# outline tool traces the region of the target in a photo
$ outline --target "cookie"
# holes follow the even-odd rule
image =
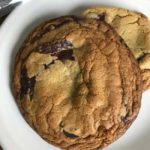
[[[128,49],[124,42],[112,28],[102,20],[82,18],[73,16],[66,16],[47,21],[35,29],[29,36],[18,53],[16,59],[13,81],[13,92],[16,100],[23,115],[32,128],[34,128],[41,137],[50,143],[66,150],[95,150],[105,147],[113,142],[125,133],[137,116],[140,108],[141,100],[141,75],[139,67],[131,52]]]
[[[139,64],[143,74],[143,84],[144,82],[143,89],[145,90],[149,88],[150,88],[150,22],[148,18],[144,15],[140,13],[136,12],[133,12],[126,9],[118,8],[101,7],[98,7],[94,8],[90,8],[86,10],[83,12],[83,16],[90,18],[104,19],[106,22],[113,26],[118,33],[125,41],[127,45],[128,45]]]

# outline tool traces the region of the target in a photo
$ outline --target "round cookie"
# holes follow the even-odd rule
[[[142,88],[141,87],[141,76],[139,67],[131,53],[126,46],[123,41],[111,27],[103,21],[92,19],[80,18],[73,16],[66,16],[47,21],[35,29],[27,39],[20,50],[17,55],[16,60],[13,82],[13,92],[22,113],[25,118],[32,128],[36,130],[42,138],[55,145],[67,150],[95,150],[105,147],[113,142],[125,133],[137,116],[140,108]]]
[[[83,16],[87,16],[85,17],[92,18],[103,19],[113,27],[115,28],[115,29],[118,33],[124,40],[131,50],[135,57],[137,59],[141,69],[142,70],[143,82],[144,83],[143,88],[145,90],[149,88],[150,88],[150,22],[148,18],[144,15],[140,13],[136,12],[133,12],[126,9],[120,8],[99,7],[98,7],[94,7],[96,8],[90,8],[86,10],[83,12]]]

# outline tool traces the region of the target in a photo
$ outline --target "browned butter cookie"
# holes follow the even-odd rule
[[[39,135],[47,141],[65,150],[97,150],[110,144],[120,137],[130,126],[138,114],[141,101],[141,76],[139,67],[131,53],[123,41],[111,27],[103,21],[95,19],[81,18],[73,16],[66,16],[47,21],[35,29],[26,40],[17,55],[16,59],[13,82],[13,92],[20,109],[23,115],[32,128],[36,130]]]
[[[85,16],[89,18],[92,18],[103,19],[112,26],[113,26],[118,33],[125,41],[134,55],[138,62],[142,71],[143,81],[143,89],[145,90],[149,88],[150,88],[150,22],[148,18],[144,15],[140,13],[127,10],[128,9],[119,8],[99,7],[95,7],[87,9],[83,12],[83,16]]]

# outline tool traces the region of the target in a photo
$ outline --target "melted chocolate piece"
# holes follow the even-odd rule
[[[106,13],[105,12],[98,15],[99,20],[104,21],[105,19]]]
[[[36,78],[35,77],[29,78],[27,74],[27,69],[24,67],[21,71],[21,76],[20,81],[21,79],[20,83],[21,83],[20,95],[20,99],[23,99],[25,95],[29,93],[31,101],[33,97],[34,88],[36,80]]]
[[[23,99],[24,95],[27,94],[28,88],[28,79],[27,72],[26,68],[23,68],[21,71],[21,76],[20,81],[21,79],[20,83],[21,83],[20,95],[20,99]]]
[[[125,123],[127,123],[129,121],[128,116],[129,118],[129,114],[128,113],[125,117],[121,117],[121,120]]]
[[[39,30],[35,36],[31,38],[31,43],[33,43],[37,40],[41,38],[43,35],[52,30],[56,29],[69,22],[73,20],[72,18],[68,18],[65,20],[63,20],[64,18],[63,17],[59,19],[62,19],[62,21],[58,22],[60,23],[54,24],[46,25],[40,30]]]
[[[72,16],[72,17],[76,23],[80,25],[85,18],[84,18],[81,16]]]
[[[40,33],[38,30],[38,32],[35,36],[31,37],[31,43],[33,43],[37,40],[41,38],[44,34],[54,29],[55,27],[52,25],[51,25],[44,27],[41,31]]]
[[[55,26],[55,28],[58,28],[67,23],[73,20],[71,19],[69,20],[65,20],[62,22],[53,26]]]
[[[61,40],[63,41],[59,41],[52,43],[46,43],[40,46],[36,51],[40,53],[49,54],[52,56],[54,56],[58,57],[58,59],[62,61],[67,60],[72,60],[72,61],[76,59],[73,56],[73,45],[71,44],[72,43],[65,40]],[[45,68],[47,67],[46,65]]]
[[[70,138],[74,139],[79,137],[78,136],[67,132],[64,130],[63,131],[64,135],[69,138]]]
[[[36,80],[36,79],[37,78],[33,77],[29,79],[29,86],[30,92],[29,93],[31,101],[33,97],[34,88]]]
[[[54,42],[48,43],[46,43],[40,46],[36,51],[40,53],[49,54],[53,56],[57,56],[57,55],[60,51],[72,49],[73,47],[71,43],[71,42],[64,40],[60,41],[59,41],[52,43]]]
[[[130,120],[128,119],[129,115],[128,107],[125,103],[124,107],[125,106],[127,114],[123,117],[121,117],[122,121],[125,123],[126,123]]]
[[[63,61],[66,60],[70,60],[74,61],[75,59],[73,56],[73,50],[64,50],[66,51],[61,51],[58,55],[58,59]]]
[[[41,38],[42,36],[48,32],[49,32],[62,26],[66,24],[67,23],[72,22],[70,21],[75,21],[76,23],[81,24],[81,21],[84,19],[82,17],[76,16],[68,16],[68,18],[64,17],[60,17],[59,20],[60,21],[55,24],[53,24],[49,22],[49,25],[47,25],[48,21],[45,25],[46,26],[41,27],[43,28],[39,30],[35,36],[31,37],[31,43],[33,43],[37,40]],[[56,20],[55,18],[54,20]],[[52,19],[51,21],[53,21]]]

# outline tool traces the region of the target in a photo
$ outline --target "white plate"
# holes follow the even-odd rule
[[[0,32],[0,90],[0,142],[5,150],[57,150],[57,149],[40,138],[28,125],[24,120],[20,114],[15,103],[11,93],[10,84],[10,76],[14,57],[18,48],[27,34],[31,31],[33,27],[43,20],[50,18],[59,16],[64,15],[80,13],[82,10],[88,6],[93,6],[98,4],[116,6],[124,7],[143,12],[150,17],[150,4],[149,0],[100,0],[53,0],[33,0],[22,5],[15,10],[8,18],[1,27]],[[149,118],[150,110],[150,92],[146,91],[143,95],[142,103],[142,107],[139,115],[137,119],[132,126],[125,135],[116,142],[108,147],[107,150],[150,150],[150,116]]]

